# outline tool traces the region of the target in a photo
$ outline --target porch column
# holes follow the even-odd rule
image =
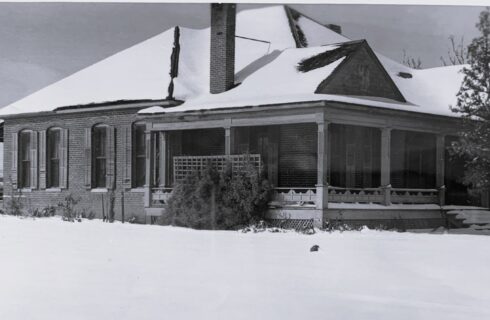
[[[390,195],[391,197],[391,132],[392,128],[381,128],[381,180],[381,186],[384,190],[385,197],[384,198],[384,205],[391,205]]]
[[[152,124],[147,122],[145,134],[146,154],[146,164],[145,181],[144,190],[145,188],[144,205],[146,207],[151,207],[151,190],[152,184],[153,162],[153,155],[154,153],[152,139],[152,132],[151,134]]]
[[[317,166],[317,174],[316,197],[316,208],[322,210],[328,208],[328,183],[327,179],[328,171],[328,158],[327,154],[328,146],[328,122],[319,122],[318,125]]]
[[[234,139],[234,134],[235,128],[229,127],[225,127],[225,155],[230,155],[233,153]]]
[[[168,185],[167,181],[168,173],[168,153],[167,149],[168,145],[168,133],[167,133],[163,131],[159,132],[159,187],[163,188],[167,186]]]
[[[444,186],[445,178],[445,136],[442,134],[438,134],[436,137],[436,186],[439,190],[439,201],[441,206],[445,204],[445,184]]]

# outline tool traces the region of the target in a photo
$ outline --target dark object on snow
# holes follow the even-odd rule
[[[398,75],[400,77],[408,79],[413,77],[412,74],[411,74],[407,72],[399,72]]]
[[[319,251],[319,245],[314,245],[310,248],[310,252],[315,252]]]

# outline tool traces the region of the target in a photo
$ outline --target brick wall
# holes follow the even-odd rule
[[[7,197],[12,194],[12,190],[10,174],[12,157],[12,133],[25,129],[40,131],[54,126],[68,129],[68,188],[58,192],[53,192],[37,189],[22,194],[23,203],[26,207],[37,208],[42,208],[49,205],[56,206],[69,193],[81,198],[78,208],[95,211],[98,218],[102,218],[102,194],[104,198],[105,210],[107,210],[107,193],[96,193],[86,189],[84,182],[85,169],[84,164],[84,141],[85,129],[99,123],[114,126],[116,131],[115,139],[116,143],[115,158],[116,187],[115,212],[116,219],[121,220],[121,202],[123,187],[122,181],[123,173],[123,155],[125,148],[123,144],[121,132],[123,128],[131,125],[136,120],[136,108],[116,111],[103,111],[67,114],[59,114],[52,116],[43,116],[37,115],[29,118],[15,119],[9,119],[5,120],[4,151],[4,165],[5,193]],[[125,190],[124,195],[125,219],[134,215],[138,217],[139,221],[144,222],[145,216],[143,200],[144,193],[133,190]]]

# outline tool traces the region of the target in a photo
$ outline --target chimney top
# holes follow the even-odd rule
[[[336,24],[325,24],[326,27],[339,34],[343,33],[342,32],[341,26]]]

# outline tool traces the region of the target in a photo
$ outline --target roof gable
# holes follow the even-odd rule
[[[317,56],[302,62],[303,65],[307,65],[311,68],[316,65],[328,64],[343,56],[347,57],[331,75],[320,83],[315,92],[321,94],[336,94],[354,96],[367,96],[385,98],[402,102],[407,102],[396,85],[365,40],[361,41],[356,41],[345,44],[330,52],[326,52],[326,56]]]

